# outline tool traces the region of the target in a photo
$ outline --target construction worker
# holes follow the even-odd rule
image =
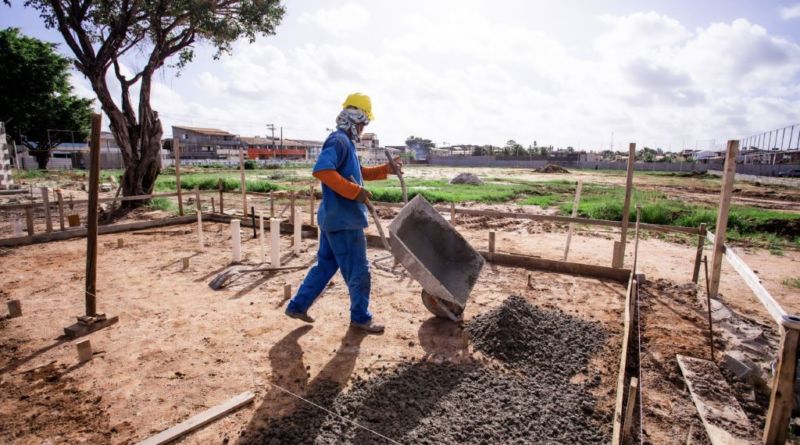
[[[285,315],[311,323],[315,320],[306,312],[323,291],[337,270],[341,272],[350,293],[350,325],[374,333],[382,333],[385,327],[376,323],[368,309],[370,289],[370,273],[366,253],[366,242],[364,230],[368,225],[367,210],[364,202],[372,196],[363,186],[363,180],[376,180],[385,179],[391,170],[389,164],[373,167],[362,167],[357,157],[355,142],[359,141],[364,128],[373,118],[370,97],[360,93],[353,93],[347,97],[336,120],[336,130],[326,139],[313,170],[313,176],[322,182],[322,199],[318,213],[320,240],[317,262],[309,271],[302,284],[287,306]],[[399,168],[401,164],[398,157],[395,161]]]

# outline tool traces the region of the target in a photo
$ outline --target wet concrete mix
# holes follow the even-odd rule
[[[598,323],[582,320],[557,310],[545,310],[532,305],[520,296],[510,296],[498,308],[474,318],[464,326],[474,347],[488,358],[460,363],[412,362],[385,369],[367,378],[356,377],[347,391],[335,383],[328,381],[313,385],[303,396],[309,400],[401,444],[487,444],[504,443],[591,444],[608,443],[611,433],[611,414],[595,410],[595,401],[590,391],[600,383],[600,375],[590,376],[585,383],[576,384],[569,381],[576,373],[586,372],[589,359],[600,350],[606,339],[606,333]],[[296,444],[317,443],[388,444],[388,440],[299,400],[289,415],[272,419],[256,431],[250,431],[239,440],[243,444]]]

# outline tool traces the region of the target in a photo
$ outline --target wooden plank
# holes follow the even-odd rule
[[[184,216],[181,185],[180,174],[180,138],[176,137],[173,137],[173,152],[175,167],[176,183],[176,187],[178,199],[178,207],[180,216]]]
[[[247,195],[244,163],[244,156],[243,147],[240,147],[239,150],[240,172],[240,187],[243,203],[243,215],[247,217],[248,211]]]
[[[791,413],[794,403],[797,353],[798,343],[798,331],[792,327],[792,323],[788,323],[784,330],[780,346],[778,360],[776,367],[776,373],[773,381],[770,400],[762,442],[766,445],[779,445],[785,443]]]
[[[626,405],[625,410],[625,415],[623,423],[622,440],[623,444],[629,444],[631,441],[631,432],[633,421],[634,410],[636,403],[638,388],[638,379],[633,376],[630,380]]]
[[[634,272],[629,272],[628,284],[623,315],[623,325],[622,346],[617,379],[615,404],[613,420],[612,441],[612,445],[620,445],[622,441],[623,406],[625,391],[625,381],[627,366],[628,349],[630,341],[630,337],[632,321],[632,313],[631,306],[636,290]]]
[[[787,313],[771,295],[761,283],[759,278],[749,267],[735,252],[730,246],[722,245],[722,251],[725,258],[729,264],[740,276],[766,309],[777,324],[781,325],[783,318]],[[707,238],[714,239],[713,233],[708,232]]]
[[[53,232],[49,234],[45,233],[37,234],[33,236],[27,236],[12,238],[0,239],[0,246],[5,247],[11,247],[34,244],[85,237],[88,230],[84,227],[78,227],[61,231]],[[183,224],[194,222],[197,218],[193,215],[188,215],[181,217],[167,218],[158,220],[148,221],[142,221],[131,223],[101,226],[98,228],[98,235],[111,234],[143,229],[149,228]]]
[[[620,248],[616,249],[614,259],[612,263],[612,267],[619,268],[623,266],[626,247],[627,232],[629,221],[630,206],[633,189],[633,176],[635,165],[636,143],[629,143],[629,154],[627,164],[627,171],[625,195],[623,205],[620,240]]]
[[[696,284],[699,282],[700,265],[702,261],[703,252],[704,246],[704,242],[706,238],[706,224],[702,223],[699,229],[703,234],[698,236],[698,241],[696,254],[694,266],[693,271],[692,282]]]
[[[162,445],[173,441],[216,420],[241,407],[252,402],[255,397],[254,392],[246,391],[223,403],[200,413],[175,426],[153,436],[138,443],[138,445]]]
[[[726,158],[724,166],[723,181],[719,207],[716,224],[714,247],[711,268],[711,276],[709,280],[709,293],[711,298],[717,298],[718,294],[720,281],[722,260],[724,254],[723,249],[725,240],[734,181],[736,164],[735,162],[738,151],[738,141],[734,140],[729,140],[727,144],[726,154]]]
[[[495,264],[539,270],[560,273],[612,280],[623,283],[630,277],[630,270],[612,268],[604,266],[559,261],[533,257],[494,252],[478,251],[488,261]]]
[[[611,227],[621,227],[622,223],[618,221],[604,220],[584,218],[552,215],[534,214],[518,212],[504,212],[489,210],[483,210],[464,208],[456,208],[456,211],[460,214],[471,216],[489,216],[501,218],[511,218],[562,223],[570,223]],[[682,233],[694,235],[700,234],[699,230],[693,227],[671,226],[642,223],[639,229],[662,233]],[[403,208],[401,203],[375,202],[375,207]],[[446,213],[450,211],[450,207],[438,206],[433,206],[439,213]]]
[[[29,237],[34,236],[34,226],[33,209],[30,207],[25,208],[26,225],[27,233]]]
[[[85,300],[86,316],[96,316],[96,290],[97,256],[98,218],[98,206],[97,202],[99,190],[100,164],[100,139],[102,116],[98,114],[93,114],[91,118],[89,189],[88,194],[87,239],[85,285]]]
[[[677,355],[677,360],[695,406],[705,428],[708,438],[712,445],[754,444],[753,428],[748,418],[733,395],[731,389],[715,364],[710,361],[681,355]]]
[[[52,232],[53,227],[52,225],[51,210],[49,204],[49,189],[46,187],[40,187],[42,198],[42,205],[44,209],[46,229],[46,232]]]
[[[577,183],[575,196],[572,208],[571,217],[576,219],[580,201],[583,182],[581,179]],[[564,254],[563,261],[567,261],[571,240],[573,234],[574,228],[574,223],[570,223],[566,241]]]
[[[59,216],[59,220],[60,230],[64,231],[66,227],[65,222],[65,216],[63,198],[62,193],[60,189],[55,190],[57,197],[58,210]]]

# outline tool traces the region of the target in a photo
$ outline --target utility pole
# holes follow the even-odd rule
[[[276,149],[274,138],[274,131],[275,127],[274,124],[266,124],[266,127],[271,130],[271,143],[273,151],[273,159],[275,158],[275,154],[274,150]]]

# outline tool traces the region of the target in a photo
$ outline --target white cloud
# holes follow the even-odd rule
[[[344,34],[348,31],[357,30],[366,27],[369,23],[370,15],[368,11],[360,5],[353,3],[348,3],[338,7],[320,9],[312,13],[308,12],[303,12],[299,17],[297,21],[303,25],[314,25],[334,34]]]
[[[293,31],[301,30],[302,40],[261,39],[252,44],[237,42],[232,55],[211,63],[193,65],[178,79],[160,78],[153,91],[153,103],[164,119],[165,135],[172,124],[218,127],[244,135],[265,134],[267,122],[284,126],[287,138],[323,139],[346,95],[356,90],[372,95],[376,119],[370,126],[383,143],[398,144],[411,134],[432,138],[436,142],[501,144],[512,138],[525,145],[534,143],[597,149],[606,146],[613,130],[618,147],[630,141],[677,150],[683,140],[693,144],[696,139],[727,139],[800,121],[800,110],[795,105],[800,98],[800,46],[744,19],[715,23],[692,29],[672,17],[654,12],[638,12],[619,16],[590,14],[592,29],[581,35],[582,48],[577,48],[533,22],[521,24],[488,18],[485,12],[461,3],[434,3],[424,15],[414,9],[388,18],[371,3],[351,3],[301,14]],[[345,31],[357,28],[382,31],[358,33],[376,38],[341,38]]]
[[[780,8],[780,15],[783,20],[788,20],[800,18],[800,3],[787,7]]]

